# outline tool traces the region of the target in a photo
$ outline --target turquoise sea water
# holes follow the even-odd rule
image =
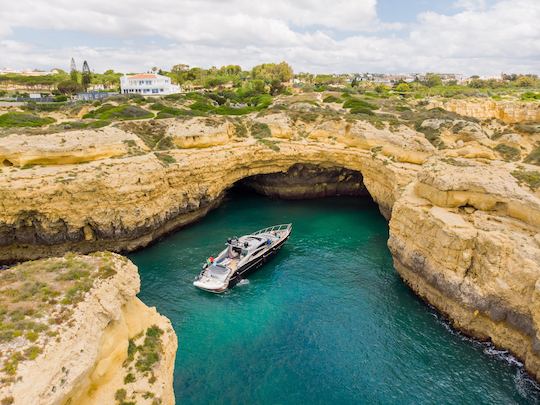
[[[179,340],[174,381],[177,403],[184,404],[484,404],[540,403],[540,392],[511,356],[465,338],[454,332],[425,304],[415,297],[395,273],[387,246],[388,225],[372,202],[356,198],[333,198],[305,201],[274,200],[252,194],[233,193],[222,205],[202,220],[129,257],[139,266],[142,282],[141,299],[171,319]],[[191,284],[206,257],[221,251],[227,237],[244,234],[266,226],[293,221],[293,235],[277,256],[251,276],[248,282],[223,295],[213,295],[196,289]]]

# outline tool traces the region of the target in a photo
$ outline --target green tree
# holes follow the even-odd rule
[[[256,66],[252,69],[252,79],[259,79],[269,83],[274,80],[278,80],[283,83],[288,81],[292,79],[293,75],[293,71],[290,65],[285,62],[282,62],[277,64],[273,63],[263,64]]]
[[[380,84],[375,87],[375,91],[379,94],[383,94],[387,92],[389,89],[389,87],[383,84]]]
[[[537,80],[534,76],[530,75],[520,75],[515,81],[515,85],[518,87],[533,87],[537,84]]]
[[[403,94],[406,93],[410,92],[411,88],[410,87],[407,83],[403,82],[398,84],[395,87],[396,92]]]
[[[425,78],[424,83],[427,87],[433,87],[442,85],[442,80],[440,76],[436,74],[431,73],[427,73]]]
[[[83,64],[82,73],[82,78],[81,83],[84,90],[87,91],[89,85],[90,85],[92,77],[90,69],[88,64],[86,60],[85,60]]]
[[[71,81],[76,82],[78,82],[78,72],[76,66],[76,64],[74,58],[71,59],[70,75]]]
[[[68,94],[72,95],[79,92],[83,90],[82,86],[79,83],[72,80],[67,80],[59,83],[57,86],[58,91],[62,94]]]

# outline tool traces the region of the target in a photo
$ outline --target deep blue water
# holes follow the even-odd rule
[[[274,200],[252,194],[233,194],[221,206],[199,222],[165,238],[157,243],[129,256],[139,267],[142,280],[141,299],[171,319],[179,340],[174,381],[177,403],[185,404],[489,404],[540,403],[540,394],[535,385],[511,356],[465,338],[454,332],[425,304],[414,296],[395,272],[387,245],[388,225],[372,202],[357,198],[333,198],[305,201]],[[197,290],[191,283],[207,256],[220,252],[227,237],[247,233],[272,224],[293,222],[293,235],[276,257],[249,278],[249,282],[223,295],[214,295]]]

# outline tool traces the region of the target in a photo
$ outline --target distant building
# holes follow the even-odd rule
[[[35,69],[33,70],[28,69],[26,70],[18,70],[7,68],[1,68],[0,71],[0,75],[7,74],[17,74],[27,76],[45,76],[59,73],[59,69],[53,69],[49,71],[43,71]]]
[[[148,96],[155,96],[173,94],[181,91],[180,87],[171,83],[171,79],[169,77],[157,74],[149,73],[142,73],[144,74],[129,75],[125,75],[120,78],[121,94],[138,94]]]
[[[87,101],[99,100],[114,96],[119,94],[116,92],[105,92],[95,91],[92,91],[88,92],[79,93],[74,97],[78,100],[85,101]]]

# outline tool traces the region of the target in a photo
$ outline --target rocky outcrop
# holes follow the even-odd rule
[[[90,256],[70,256],[30,262],[2,271],[0,293],[2,297],[4,334],[0,345],[3,364],[0,397],[2,403],[25,404],[113,404],[119,397],[141,404],[152,404],[154,400],[164,404],[174,404],[172,380],[177,340],[169,320],[145,305],[136,297],[140,284],[136,267],[124,257],[108,253],[97,253]],[[39,284],[38,292],[26,297],[25,290]],[[155,353],[151,360],[147,360],[148,353]],[[14,328],[26,328],[28,331],[18,331]]]
[[[104,130],[84,130],[46,135],[34,135],[30,136],[10,135],[1,139],[0,146],[0,164],[5,167],[14,166],[21,167],[31,165],[60,165],[87,162],[126,155],[130,144],[134,145],[143,143],[134,135],[127,133],[115,128],[108,128]]]
[[[66,251],[74,250],[84,253],[97,250],[125,251],[144,246],[165,233],[198,219],[218,203],[224,191],[241,179],[255,175],[285,172],[295,164],[317,165],[323,167],[338,167],[362,173],[363,183],[384,214],[388,217],[392,206],[404,186],[409,183],[419,166],[408,161],[425,159],[433,149],[423,136],[408,129],[395,134],[376,129],[365,123],[353,125],[342,120],[333,124],[333,133],[325,123],[326,134],[337,139],[320,138],[312,140],[291,132],[291,139],[273,140],[270,146],[251,137],[238,138],[227,144],[198,149],[173,149],[166,152],[167,159],[163,160],[163,153],[141,153],[76,165],[51,165],[20,170],[15,168],[4,169],[0,184],[0,263],[61,254]]]
[[[490,119],[497,119],[507,123],[536,122],[540,122],[540,104],[533,102],[498,101],[488,98],[468,98],[466,99],[452,99],[444,101],[436,100],[432,100],[431,107],[440,107],[463,116],[476,118],[481,120]]]
[[[462,160],[450,163],[431,161],[419,174],[417,180],[408,186],[403,196],[394,205],[390,227],[390,238],[388,244],[394,258],[394,265],[401,276],[414,291],[448,316],[454,326],[478,338],[492,341],[496,345],[508,349],[520,358],[533,375],[540,379],[540,246],[538,214],[539,201],[537,197],[520,188],[517,183],[498,163],[487,164]]]
[[[487,117],[481,111],[454,108],[461,116],[445,113],[434,117],[424,110],[418,121],[408,127],[396,119],[391,125],[370,117],[373,122],[341,117],[338,112],[326,111],[324,118],[312,112],[310,105],[297,106],[292,112],[271,111],[243,118],[199,118],[160,120],[151,137],[143,130],[151,121],[117,129],[144,139],[145,145],[131,144],[123,155],[76,165],[49,161],[45,166],[23,169],[14,166],[2,168],[0,180],[0,260],[5,262],[61,254],[68,250],[87,252],[103,249],[122,251],[144,246],[165,233],[197,219],[215,206],[229,187],[243,179],[264,194],[289,197],[309,197],[367,191],[390,221],[389,245],[397,271],[412,289],[450,318],[455,326],[481,339],[488,339],[516,354],[536,378],[540,378],[538,281],[540,274],[540,170],[527,162],[535,162],[537,134],[516,134],[497,123],[467,121],[463,116]],[[534,114],[516,109],[496,117],[507,121],[537,119]],[[532,111],[539,105],[532,103],[525,108]]]

